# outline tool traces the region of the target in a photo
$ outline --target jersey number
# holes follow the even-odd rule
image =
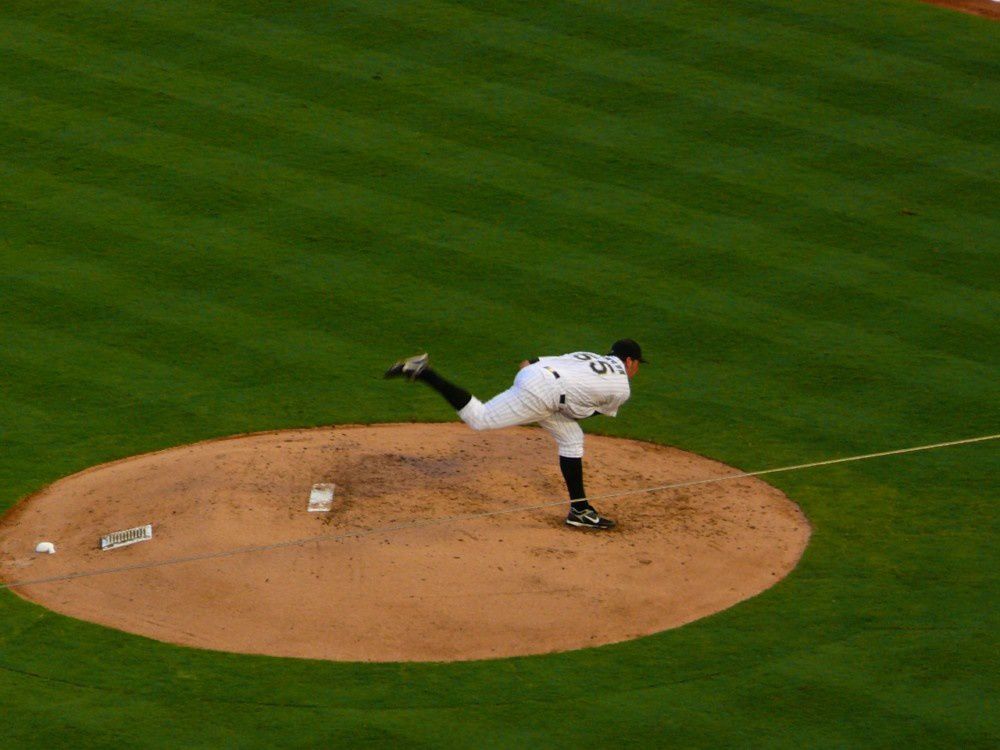
[[[595,358],[591,355],[586,353],[578,353],[574,355],[577,360],[584,361],[589,361],[590,368],[598,375],[603,375],[613,371],[613,367],[604,361]]]

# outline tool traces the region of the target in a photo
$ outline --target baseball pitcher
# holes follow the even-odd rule
[[[630,380],[638,371],[640,363],[645,363],[639,344],[629,338],[614,342],[607,356],[583,351],[556,356],[547,356],[523,361],[512,386],[484,404],[465,390],[451,383],[429,367],[429,359],[426,353],[397,362],[385,372],[385,378],[404,377],[411,381],[422,381],[440,393],[457,412],[459,417],[474,430],[483,430],[537,423],[551,434],[557,442],[560,468],[568,489],[571,503],[566,525],[591,529],[612,529],[615,523],[601,515],[587,502],[583,480],[584,433],[577,421],[599,414],[615,417],[620,406],[630,397]]]

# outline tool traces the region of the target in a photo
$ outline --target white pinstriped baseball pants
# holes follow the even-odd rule
[[[499,394],[484,404],[474,397],[457,415],[474,430],[488,430],[537,423],[552,435],[557,442],[559,455],[568,458],[582,458],[584,451],[584,434],[577,421],[561,414],[558,410],[562,393],[554,376],[537,363],[528,366],[519,371],[511,388]]]

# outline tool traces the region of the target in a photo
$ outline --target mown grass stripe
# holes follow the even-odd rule
[[[818,308],[823,312],[822,319],[832,323],[841,323],[846,322],[853,326],[871,330],[871,326],[858,319],[858,299],[852,300],[850,304],[844,307],[844,315],[842,320],[837,320],[836,316],[831,314],[830,302],[838,301],[837,289],[832,289],[824,292],[814,289],[803,289],[807,301],[814,305],[822,299],[825,303]],[[893,331],[893,335],[908,341],[912,341],[926,348],[930,341],[926,332],[921,330],[920,326],[911,323],[908,327],[882,326]],[[774,307],[758,305],[749,308],[744,304],[745,312],[755,320],[772,321],[774,317],[771,311]],[[685,296],[705,298],[705,291],[679,280],[674,290],[685,292]],[[814,325],[818,313],[814,312],[810,315],[811,321],[789,321],[787,325]],[[724,315],[726,309],[732,309],[732,297],[727,298],[723,296],[727,306],[720,308]],[[782,298],[787,302],[789,295],[795,291],[795,287],[783,291]],[[943,346],[947,349],[952,340],[946,335],[939,346]],[[413,269],[413,274],[419,277],[425,272],[418,266]],[[962,329],[967,336],[973,334],[974,330],[967,325]],[[271,300],[272,305],[280,308],[284,302],[280,300]],[[934,320],[934,330],[940,330],[942,323]],[[181,276],[181,284],[190,283],[188,276]],[[266,275],[259,281],[265,285],[267,281]],[[991,351],[987,346],[979,350],[986,352]],[[704,301],[700,305],[701,309],[706,309]],[[253,268],[247,268],[249,273],[254,274]],[[876,335],[881,333],[880,329],[875,329]],[[686,273],[685,278],[690,279],[690,273]],[[961,350],[957,348],[956,353],[962,354]],[[900,312],[904,319],[907,314]],[[980,336],[985,339],[987,334]]]
[[[176,358],[136,353],[137,346],[127,346],[136,339],[146,339],[163,335],[165,340],[156,344],[166,355],[169,335],[157,326],[133,326],[131,330],[115,330],[121,337],[118,345],[103,343],[89,332],[66,327],[70,312],[86,317],[94,308],[75,301],[64,305],[45,322],[12,313],[13,304],[38,306],[51,303],[56,296],[46,289],[35,286],[19,285],[5,295],[4,313],[29,341],[22,348],[32,351],[35,358],[46,362],[32,376],[18,380],[10,388],[9,396],[15,397],[18,392],[28,395],[37,392],[38,386],[49,378],[63,379],[70,368],[79,368],[80,381],[112,386],[120,392],[120,397],[112,403],[135,402],[137,395],[159,390],[164,393],[187,393],[222,387],[226,384],[225,372],[215,373],[180,364]],[[63,403],[65,394],[43,390],[43,400],[54,403]],[[16,349],[8,348],[0,352],[0,359],[7,360]],[[117,317],[126,317],[124,310]]]
[[[181,176],[173,170],[150,172],[150,161],[137,162],[134,169],[128,169],[127,149],[116,148],[117,161],[110,167],[105,164],[106,155],[87,146],[88,142],[114,141],[123,138],[134,143],[142,137],[131,135],[126,123],[101,117],[87,117],[100,128],[95,131],[92,124],[86,124],[85,114],[64,112],[22,96],[18,101],[8,89],[6,100],[17,103],[18,121],[51,122],[42,132],[74,133],[74,153],[78,160],[93,154],[87,161],[86,177],[90,182],[99,174],[106,173],[106,179],[128,180],[133,172],[137,194],[143,195],[146,182],[155,186],[152,198],[159,199],[161,193],[170,196],[175,206],[187,192],[194,191],[191,201],[192,208],[198,207],[215,214],[214,198],[221,198],[221,209],[230,214],[235,205],[248,205],[253,213],[270,205],[269,215],[272,221],[281,217],[274,209],[280,202],[212,181],[202,183],[192,174]],[[811,295],[816,295],[816,281],[821,278],[831,294],[856,298],[858,282],[853,273],[840,275],[846,277],[846,286],[834,282],[843,262],[806,275],[782,270],[778,264],[758,264],[754,262],[755,246],[759,243],[773,244],[774,237],[760,238],[755,242],[751,232],[741,227],[735,227],[731,237],[750,250],[744,260],[731,253],[728,259],[717,251],[713,259],[733,269],[738,268],[744,277],[763,276],[787,294],[799,288]],[[34,144],[14,129],[6,140],[19,142],[18,157],[22,162],[38,150],[45,157],[59,150],[59,142]],[[651,270],[667,270],[658,258],[647,263],[631,250],[629,256]],[[616,227],[618,240],[634,247],[636,238]],[[686,261],[685,274],[687,278],[697,277],[697,268]],[[940,281],[929,277],[925,289],[940,288]],[[699,254],[712,251],[712,246],[697,243]],[[585,223],[583,227],[588,240],[592,239],[593,229]],[[303,221],[306,217],[299,211],[287,220]],[[319,225],[320,217],[308,219],[308,225]],[[295,240],[294,230],[288,237],[276,238],[284,241]],[[908,310],[911,305],[903,304],[900,312]],[[638,237],[648,245],[653,239]],[[691,244],[689,237],[682,237],[684,243]],[[600,252],[603,248],[598,244],[593,251]],[[975,305],[975,310],[981,313],[984,308]],[[706,281],[714,282],[714,272]],[[544,218],[545,212],[540,210],[537,215]],[[890,273],[890,268],[885,266],[884,273]],[[875,294],[876,299],[888,299]],[[977,325],[967,320],[966,325]]]
[[[38,368],[38,356],[29,350],[0,352],[0,361],[14,385],[10,389],[13,400],[35,404],[35,414],[12,413],[19,432],[32,438],[24,445],[41,451],[43,443],[37,439],[38,432],[51,435],[55,430],[60,437],[51,436],[48,440],[50,446],[69,442],[74,434],[71,430],[77,424],[76,437],[89,436],[89,430],[79,428],[79,422],[97,414],[108,416],[108,410],[115,414],[120,434],[132,428],[139,434],[143,433],[142,427],[156,415],[153,404],[140,395],[139,386],[124,385],[121,378],[101,376],[94,366],[94,349],[86,348],[85,357],[59,362],[48,368]],[[45,355],[72,354],[75,348],[54,346],[43,339]],[[177,399],[171,399],[170,408],[177,418],[194,417]],[[43,391],[46,396],[39,398],[38,392]]]
[[[738,177],[745,177],[746,173],[751,173],[756,177],[760,170],[752,164],[745,167],[739,164],[739,158],[734,158],[734,154],[728,154],[727,158],[719,160],[725,163],[734,163],[733,169]],[[856,181],[851,184],[846,186],[842,192],[844,195],[851,196],[851,203],[855,206],[865,206],[871,202],[865,202],[858,199],[857,195],[864,192],[865,188],[858,185]],[[946,231],[950,233],[969,227],[969,221],[963,221],[959,227],[948,227]],[[825,191],[829,192],[829,185],[825,183],[822,178],[818,176],[816,181]],[[941,241],[945,240],[948,235],[943,231],[937,234],[937,239]],[[985,221],[990,221],[989,217],[984,214],[976,217],[980,222]],[[976,187],[969,185],[967,180],[962,182],[968,190],[976,191]],[[790,195],[797,197],[800,190],[785,195],[785,201],[787,202]],[[972,202],[967,210],[975,212],[975,203]],[[699,164],[703,165],[709,160],[703,159],[699,159]],[[661,170],[664,166],[669,169],[676,165],[671,165],[662,165]],[[895,226],[892,231],[899,232],[899,226]],[[889,212],[890,213],[895,213],[899,206]],[[685,182],[681,180],[682,184],[688,185],[691,181]],[[769,138],[769,142],[774,141],[773,136]],[[317,60],[322,55],[316,55]],[[759,161],[760,157],[753,157]],[[677,175],[672,175],[675,179]]]
[[[87,331],[107,317],[102,310],[128,302],[137,321],[136,331],[155,338],[147,346],[166,346],[177,355],[195,357],[200,348],[185,342],[204,342],[198,367],[220,368],[211,376],[245,378],[253,374],[231,369],[232,361],[246,359],[252,372],[280,354],[267,367],[295,378],[308,377],[321,360],[320,369],[332,367],[336,353],[369,349],[365,339],[383,330],[381,322],[356,319],[356,290],[383,283],[376,264],[350,261],[290,261],[294,255],[248,232],[204,232],[202,226],[170,238],[156,238],[156,229],[182,220],[110,191],[69,183],[37,171],[19,175],[8,169],[3,175],[14,185],[26,177],[46,186],[51,199],[30,202],[39,210],[52,210],[47,222],[59,224],[69,202],[76,205],[71,224],[91,222],[91,237],[97,246],[125,243],[131,258],[117,262],[115,253],[89,261],[65,251],[40,252],[38,248],[23,248],[33,256],[17,261],[21,269],[53,269],[38,280],[21,280],[17,286],[31,291],[23,302],[45,303],[36,313],[56,327],[66,311],[59,309],[74,302],[75,286],[86,277],[93,285],[71,317]],[[118,207],[144,218],[139,229],[121,225],[114,233],[104,233],[101,216],[113,215]],[[476,299],[441,289],[442,299],[465,309],[473,317]],[[400,325],[410,330],[405,299],[391,299],[379,307],[384,311],[398,306]],[[453,317],[442,310],[429,310],[424,320],[437,328]],[[198,271],[202,257],[213,260],[219,271]],[[398,287],[405,295],[418,292],[419,279]],[[243,346],[247,330],[255,331],[254,349]],[[349,338],[339,341],[344,320],[351,320]],[[198,250],[180,255],[177,261],[167,260],[173,254],[196,245]],[[272,265],[260,265],[271,249]],[[114,297],[99,292],[105,288],[115,290]],[[108,330],[118,330],[122,321],[116,320]],[[8,301],[14,305],[18,298],[12,293]]]
[[[858,396],[856,376],[841,370],[832,369],[826,364],[821,371],[825,373],[824,378],[816,381],[814,385],[820,395],[816,399],[801,392],[792,413],[802,414],[815,409],[820,413],[829,413],[832,405],[836,400],[850,393],[855,400]],[[849,424],[864,424],[867,420],[881,419],[885,422],[886,415],[880,412],[878,407],[873,411],[868,412],[860,407],[844,413]],[[843,377],[847,377],[843,384],[853,383],[846,392],[830,388]],[[915,422],[911,420],[912,415],[902,415],[908,430],[914,427]],[[828,419],[822,429],[829,429],[833,422]],[[738,372],[734,372],[734,377],[739,377]],[[774,373],[769,373],[768,377],[773,377]],[[802,390],[802,384],[798,384],[799,389]]]
[[[959,132],[930,133],[925,123],[915,129],[892,119],[891,113],[876,115],[853,112],[848,101],[817,105],[814,99],[791,91],[772,88],[765,83],[738,80],[731,66],[710,70],[670,60],[666,62],[655,54],[639,53],[562,33],[552,29],[536,27],[521,21],[434,0],[421,0],[417,3],[372,0],[356,5],[358,11],[377,18],[397,19],[404,24],[449,35],[465,44],[495,47],[530,60],[539,60],[576,69],[597,71],[665,94],[684,97],[696,92],[726,106],[751,111],[759,107],[761,116],[775,120],[779,102],[798,103],[796,121],[810,120],[828,107],[873,126],[873,130],[889,133],[899,130],[919,141],[933,138],[939,147],[949,143],[959,152],[986,155],[982,145],[966,141]],[[677,84],[683,73],[684,91],[678,91]]]
[[[285,47],[290,50],[293,42],[296,48],[293,53],[300,59],[305,58],[312,66],[337,67],[337,59],[343,57],[351,59],[364,51],[346,51],[339,47],[334,47],[331,51],[329,39],[312,35],[301,39],[297,34]],[[173,29],[186,29],[200,38],[211,39],[217,42],[231,43],[239,26],[245,27],[251,22],[245,17],[230,13],[233,23],[227,25],[226,33],[213,32],[191,23],[183,24],[178,17],[171,16],[157,20]],[[270,53],[281,57],[281,53],[272,49],[277,42],[271,42],[266,46],[261,46],[258,41],[252,44],[249,40],[243,45],[246,53],[257,54],[258,50],[269,49]],[[359,81],[364,80],[370,84],[369,79],[358,72],[358,66],[346,66]],[[433,72],[437,81],[442,74],[446,78],[454,76],[441,69]],[[305,40],[311,41],[313,49],[303,51],[302,46]],[[282,36],[280,26],[272,36],[279,38]],[[185,49],[191,47],[189,43],[180,46]],[[779,123],[775,120],[772,127],[778,127]],[[251,34],[245,31],[244,36]],[[111,38],[105,41],[112,42]]]
[[[206,218],[172,214],[166,205],[150,206],[147,202],[106,187],[77,184],[37,169],[27,170],[5,165],[3,187],[9,197],[60,217],[65,215],[98,231],[105,216],[134,217],[116,222],[115,233],[121,237],[135,237],[154,259],[156,247],[183,254],[177,285],[182,290],[186,282],[194,311],[188,314],[194,321],[209,322],[197,309],[199,286],[208,287],[200,294],[209,295],[216,279],[226,280],[236,271],[251,284],[242,301],[254,304],[271,295],[269,314],[290,315],[300,329],[305,324],[307,340],[310,336],[308,321],[323,322],[314,341],[325,341],[343,320],[351,320],[350,336],[377,336],[384,328],[382,322],[356,316],[356,291],[392,283],[398,294],[379,300],[379,310],[386,315],[396,314],[400,335],[412,337],[428,326],[438,330],[455,328],[454,308],[463,309],[466,322],[492,319],[502,301],[490,296],[450,288],[444,283],[452,277],[448,269],[426,263],[426,255],[434,245],[419,245],[394,233],[381,237],[386,242],[377,255],[308,250],[266,239],[253,231]],[[230,265],[228,273],[205,276],[205,284],[190,285],[183,277],[185,263],[202,263],[202,258]],[[381,264],[381,256],[392,257],[399,251],[411,260],[412,279],[401,281]],[[440,306],[414,311],[408,298],[438,288]],[[469,270],[492,284],[494,263],[476,264]],[[485,327],[480,334],[467,334],[491,344],[498,336]],[[464,334],[456,330],[455,341],[468,344]],[[513,310],[522,303],[512,298],[507,303]],[[511,271],[510,284],[524,273]],[[134,271],[137,281],[142,280],[143,268]],[[307,309],[295,302],[299,299],[310,302]],[[225,313],[212,320],[227,320]],[[283,285],[275,287],[274,279],[280,279]],[[37,189],[34,195],[27,193],[33,186]]]
[[[893,235],[894,237],[897,236],[898,232],[898,228],[895,228],[895,234]]]
[[[970,45],[978,47],[996,40],[989,38],[988,21],[924,3],[919,0],[843,0],[834,6],[823,0],[740,0],[739,11],[741,16],[748,19],[763,19],[780,25],[812,31],[844,44],[857,44],[881,54],[899,54],[972,78],[999,72],[1000,66],[988,55],[969,54]],[[647,7],[652,7],[648,0],[638,0]]]
[[[362,75],[358,75],[358,66],[338,66],[337,59],[341,57],[351,60],[372,55],[369,51],[354,47],[348,48],[338,45],[331,50],[331,38],[301,32],[282,45],[277,41],[288,35],[288,30],[281,27],[268,27],[273,32],[268,39],[275,39],[265,47],[247,42],[241,44],[245,53],[256,55],[260,51],[264,50],[280,59],[296,59],[307,63],[311,66],[329,67],[333,65],[338,72],[345,68],[360,80],[366,80]],[[236,40],[237,29],[249,26],[255,29],[260,23],[253,23],[243,14],[227,14],[232,20],[224,33],[209,31],[197,23],[182,24],[178,16],[158,17],[157,22],[169,25],[172,30],[182,29],[202,39],[213,39],[216,43],[229,44]],[[425,88],[446,93],[448,89],[439,82],[454,79],[456,75],[453,69],[436,66],[421,77]],[[508,101],[521,101],[535,92],[515,86],[513,97],[507,97]],[[422,70],[428,67],[422,60],[407,60],[407,67]],[[585,119],[592,120],[598,113],[591,107],[583,107]],[[383,82],[388,85],[401,76],[406,77],[406,71],[399,71],[396,75],[390,76]],[[398,68],[400,60],[388,56],[384,61],[394,68]],[[531,102],[530,111],[537,115],[539,102]],[[766,147],[775,142],[773,138],[754,145]],[[780,128],[782,123],[774,119],[770,124],[771,129]],[[563,111],[560,118],[547,118],[557,122],[564,120],[567,112]],[[657,142],[655,137],[646,139],[646,147]],[[569,103],[555,98],[559,105],[564,107]],[[673,92],[674,97],[683,97],[683,92]],[[471,82],[481,84],[483,80],[473,78]],[[803,99],[803,104],[812,104],[811,100]],[[672,123],[657,123],[669,128]],[[302,50],[306,44],[313,49]],[[244,31],[244,36],[253,33]],[[616,88],[622,87],[620,81]],[[463,91],[465,97],[469,91]],[[284,51],[275,46],[283,47]]]
[[[527,288],[527,287],[526,286],[526,288]]]
[[[67,274],[20,285],[20,295],[12,295],[15,302],[21,296],[36,306],[48,306],[50,325],[79,318],[86,333],[89,318],[119,318],[127,331],[130,327],[138,335],[158,337],[160,345],[171,347],[185,367],[201,369],[207,376],[218,378],[222,384],[241,385],[286,372],[311,360],[306,349],[290,347],[280,352],[257,339],[240,338],[239,333],[251,330],[263,332],[268,325],[256,315],[240,314],[233,308],[196,294],[189,294],[187,299],[177,299],[165,294],[150,295],[139,277],[131,278],[123,274],[115,274],[107,267],[90,269],[80,262],[71,268],[64,258]],[[58,361],[56,368],[72,368],[77,377],[118,389],[136,387],[149,372],[130,373],[127,369],[94,367],[94,358],[79,361]],[[107,301],[113,293],[113,304]]]
[[[214,170],[221,171],[216,165],[228,161],[220,154],[211,157],[202,150],[198,158],[202,159],[209,158],[209,167],[202,170],[194,169],[191,165],[191,156],[188,149],[184,151],[184,158],[177,158],[178,154],[177,148],[183,148],[184,142],[177,140],[172,148],[164,148],[162,141],[156,151],[156,159],[166,160],[160,163],[181,164],[185,165],[184,171],[192,171],[196,175],[210,173]],[[624,260],[613,264],[621,267],[621,272],[626,278],[631,272],[631,268]],[[758,314],[770,315],[774,310],[773,306],[757,305]],[[517,277],[512,266],[503,266],[503,272],[510,281]],[[707,289],[703,289],[695,285],[692,289],[702,297],[709,293]],[[474,264],[472,270],[477,272],[480,277],[489,278],[489,274],[483,274],[481,269],[476,269]],[[401,227],[411,223],[409,219],[400,219]],[[411,231],[415,233],[420,231],[420,225],[414,224]],[[241,165],[238,169],[241,175],[245,177],[245,167]],[[521,237],[519,242],[510,244],[526,244],[527,238]],[[614,266],[606,259],[604,262],[611,270]],[[141,137],[139,133],[135,137],[127,139],[132,142]],[[726,306],[731,308],[731,299],[725,299]],[[298,182],[305,182],[297,176],[292,177]],[[419,269],[414,269],[414,273],[422,275]],[[524,288],[528,288],[534,284],[530,281]],[[798,325],[802,325],[805,321],[794,321]],[[495,271],[495,262],[490,265]],[[226,169],[231,169],[233,165],[227,165]],[[587,259],[582,259],[582,263],[588,263]],[[582,284],[582,280],[578,280],[575,284]],[[725,314],[725,309],[722,314],[719,319],[723,318]],[[582,273],[580,279],[587,278]],[[588,287],[589,291],[593,291],[593,287]],[[317,209],[322,211],[322,206]],[[567,258],[569,249],[567,246]]]
[[[731,5],[725,14],[705,3],[692,3],[688,15],[668,17],[642,2],[617,5],[612,8],[599,0],[568,0],[529,7],[516,3],[462,2],[488,14],[529,16],[532,24],[600,39],[612,46],[655,52],[660,57],[696,63],[715,57],[730,74],[748,76],[755,68],[747,65],[746,54],[767,61],[768,81],[788,81],[799,88],[824,86],[834,77],[841,88],[854,87],[864,90],[867,99],[881,109],[888,101],[895,105],[910,98],[933,117],[956,116],[969,123],[1000,110],[1000,88],[995,79],[969,73],[892,50],[875,50],[853,38],[834,37],[823,31],[807,29],[798,24],[782,22],[776,17],[753,16],[738,5]]]
[[[642,214],[642,221],[648,225],[655,222],[660,224],[659,231],[666,232],[677,226],[688,224],[703,225],[706,219],[704,214],[695,214],[690,210],[678,209],[677,205],[636,193],[635,200],[639,205],[628,206],[630,214]],[[621,191],[617,191],[608,186],[596,186],[597,193],[588,191],[579,197],[567,188],[568,196],[564,202],[568,210],[580,206],[597,205],[607,200],[614,201]],[[551,169],[539,176],[540,185],[533,195],[528,191],[522,190],[522,194],[526,194],[534,197],[552,191],[554,186],[558,183],[559,173]],[[513,168],[508,168],[511,174],[510,178],[500,181],[504,189],[514,189],[519,174],[524,174],[524,170],[532,168],[529,162],[514,163]],[[425,158],[427,162],[450,160],[452,153],[441,153],[427,154]],[[372,122],[361,121],[356,124],[352,123],[348,133],[361,132],[365,131]],[[507,159],[495,159],[493,163],[484,168],[491,174],[502,168]],[[420,149],[420,134],[413,134],[412,138],[414,154]],[[336,141],[339,145],[344,142],[341,136],[347,134],[342,126],[338,131]],[[466,156],[480,160],[485,155],[481,152]],[[369,148],[367,143],[362,143],[356,147],[365,151]],[[601,219],[613,212],[607,210],[602,212]],[[20,106],[30,106],[30,102],[25,102],[21,99]],[[316,140],[315,145],[319,147],[324,146],[322,142]],[[391,129],[387,129],[386,138],[391,137]],[[675,233],[672,239],[689,239],[684,237],[677,237]],[[456,171],[449,171],[448,176],[456,175]],[[310,132],[315,132],[311,122],[309,128]],[[17,99],[11,99],[12,103],[18,104]],[[350,148],[355,148],[352,143],[346,144]],[[443,147],[448,148],[450,144],[445,142]],[[654,217],[652,223],[646,216]],[[308,143],[304,145],[312,147],[314,143]],[[631,222],[638,226],[640,221]],[[494,185],[499,180],[493,179]],[[590,187],[585,182],[585,189]],[[199,113],[203,118],[205,113]],[[583,238],[588,238],[585,232]],[[572,187],[571,180],[568,187]]]

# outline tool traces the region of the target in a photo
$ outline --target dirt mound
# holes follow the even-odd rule
[[[62,480],[19,504],[0,523],[0,578],[10,583],[139,565],[136,569],[16,587],[18,594],[61,613],[168,642],[220,650],[336,660],[384,661],[459,660],[562,651],[626,640],[672,628],[726,608],[771,587],[795,566],[809,538],[809,525],[797,506],[768,484],[749,478],[598,501],[599,496],[679,481],[729,475],[735,470],[689,453],[641,442],[589,436],[585,464],[588,491],[601,511],[620,523],[612,533],[566,528],[566,505],[520,510],[559,501],[565,494],[550,436],[530,427],[476,434],[461,424],[429,425],[404,424],[289,431],[251,435],[181,447],[100,466]],[[101,534],[152,523],[153,540],[102,553],[97,546]],[[332,512],[306,512],[311,485],[322,482],[337,484]],[[35,554],[36,543],[54,541],[56,555]]]
[[[1000,19],[1000,3],[995,0],[924,0],[922,1],[964,12],[979,15],[997,20]]]

